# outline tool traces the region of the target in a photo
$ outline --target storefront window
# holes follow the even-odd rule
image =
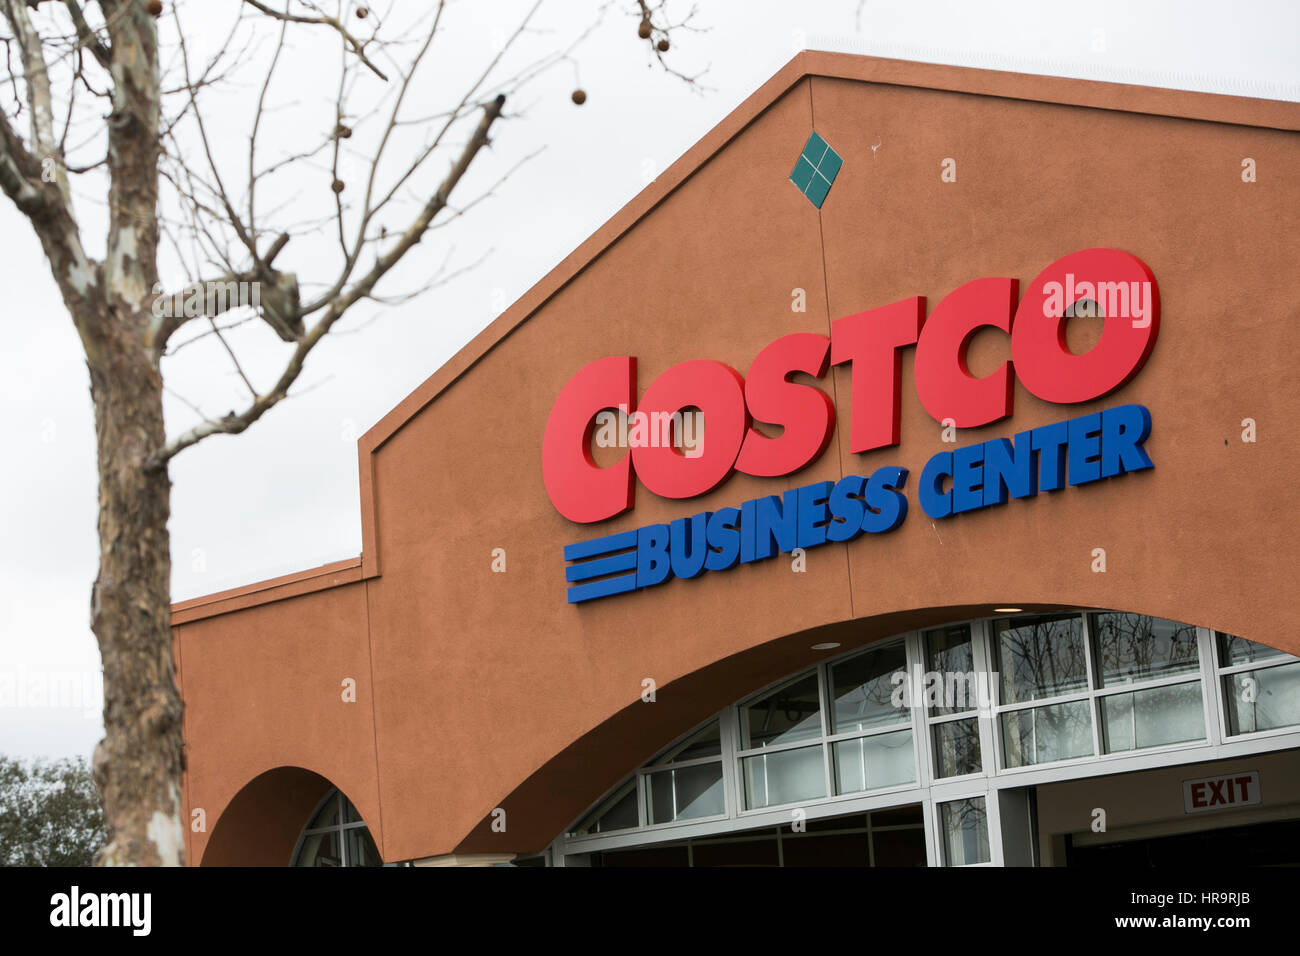
[[[951,799],[968,782],[975,793],[1010,785],[1009,773],[1041,780],[1071,779],[1071,762],[1114,759],[1116,773],[1145,765],[1131,759],[1153,748],[1186,748],[1189,760],[1205,758],[1205,743],[1257,734],[1281,736],[1300,728],[1300,660],[1269,647],[1169,620],[1112,611],[1078,611],[984,619],[920,631],[846,654],[791,677],[733,706],[649,761],[587,814],[569,836],[610,852],[636,846],[640,830],[657,829],[629,859],[688,861],[699,850],[695,865],[774,852],[807,859],[822,851],[849,861],[880,853],[893,839],[915,850],[912,831],[888,836],[874,824],[839,843],[819,843],[824,818],[786,836],[785,827],[817,807],[839,802],[873,807],[898,798],[915,805],[934,798],[935,858],[949,865],[987,864],[991,858],[985,796]],[[347,852],[330,826],[323,826],[303,854],[332,860]],[[785,819],[771,844],[754,829],[734,827],[751,814],[766,824]],[[340,804],[322,811],[349,822],[356,809]],[[945,789],[930,791],[918,785],[926,775]],[[917,760],[928,761],[933,774],[921,774]]]
[[[665,765],[671,763],[679,763],[700,758],[721,756],[720,722],[714,720],[702,729],[666,751],[650,763],[654,766]]]
[[[577,836],[613,832],[637,827],[639,823],[639,815],[637,801],[637,780],[633,778],[620,787],[617,791],[573,830],[571,835]]]
[[[651,825],[704,818],[725,813],[725,801],[723,787],[723,766],[721,758],[720,722],[713,721],[702,729],[666,751],[650,763],[651,767],[672,766],[645,775],[644,783],[647,796],[647,820]]]
[[[938,685],[926,701],[931,728],[935,775],[940,778],[980,773],[983,769],[979,722],[974,715],[979,707],[987,704],[988,679],[976,670],[972,625],[967,623],[928,631],[922,635],[928,672]],[[953,719],[935,720],[940,717]]]
[[[995,621],[994,629],[1003,695],[1000,723],[1007,769],[1088,757],[1099,753],[1119,753],[1206,740],[1206,729],[1201,674],[1200,638],[1196,627],[1132,613],[1100,612],[1087,615],[1085,629],[1083,615],[1053,615]],[[1024,700],[1039,700],[1049,695],[1065,699],[1049,705],[1033,707],[1015,706]]]
[[[746,805],[753,809],[799,802],[826,796],[824,774],[823,747],[818,746],[766,753],[743,759]]]
[[[910,701],[898,691],[907,670],[907,652],[903,642],[896,642],[852,657],[829,668],[829,681],[834,699],[832,735],[868,734],[831,742],[835,793],[846,794],[910,784],[916,780],[913,731],[890,729],[911,723]]]
[[[943,844],[943,855],[945,866],[959,866],[988,863],[991,859],[985,797],[981,796],[940,804],[938,808]]]
[[[653,824],[693,819],[725,813],[722,764],[718,762],[661,771],[648,775],[648,821]]]
[[[1200,672],[1201,664],[1197,628],[1176,622],[1135,614],[1104,612],[1088,616],[1100,686],[1108,690],[1142,683],[1163,682],[1164,686],[1100,697],[1100,728],[1104,753],[1115,753],[1206,739]],[[1187,678],[1183,682],[1169,683],[1179,677]]]
[[[1242,638],[1220,632],[1215,632],[1220,654],[1220,666],[1225,667],[1280,658],[1288,659],[1291,657],[1280,650],[1261,644],[1252,642]]]
[[[979,726],[976,717],[935,723],[932,727],[936,777],[943,778],[980,773],[982,768]]]
[[[834,663],[821,674],[816,671],[794,679],[738,707],[741,733],[739,744],[745,809],[752,810],[825,798],[827,794],[826,760],[832,761],[831,786],[835,795],[913,784],[916,779],[915,747],[911,728],[911,707],[899,692],[899,676],[907,672],[907,649],[903,641],[895,641]],[[822,728],[822,713],[829,714],[829,735]]]
[[[833,755],[836,772],[836,793],[844,794],[909,784],[915,781],[915,766],[912,733],[909,729],[890,733],[839,741],[832,744]]]
[[[1090,706],[1086,699],[1067,703],[1015,710],[1001,714],[1006,766],[1010,768],[1047,763],[1089,756],[1094,754]]]
[[[1274,648],[1220,632],[1215,632],[1224,711],[1224,728],[1228,737],[1300,727],[1300,663],[1294,657]]]
[[[635,828],[641,825],[639,803],[644,793],[646,823],[652,825],[700,819],[724,814],[726,809],[720,728],[719,720],[714,720],[669,748],[650,761],[642,771],[626,782],[570,832],[571,836],[593,835]]]
[[[1224,694],[1227,729],[1229,736],[1300,726],[1300,663],[1291,663],[1265,669],[1236,672],[1224,678]]]
[[[1111,753],[1180,743],[1204,739],[1205,729],[1201,684],[1197,681],[1154,688],[1137,692],[1101,697],[1102,715],[1106,752]]]
[[[367,829],[363,826],[348,828],[343,831],[346,856],[348,866],[366,866],[375,867],[382,866],[382,860],[379,855],[377,848]]]
[[[821,701],[817,674],[813,672],[796,679],[740,707],[743,750],[761,749],[766,752],[742,758],[745,805],[752,809],[792,803],[826,796],[823,746],[819,745],[790,749],[789,744],[822,738]]]
[[[927,673],[943,675],[944,694],[928,709],[931,716],[949,715],[975,710],[978,705],[976,681],[966,679],[967,675],[974,679],[975,673],[971,625],[968,623],[924,632],[923,638],[927,657]],[[959,695],[949,693],[949,688],[962,690]]]
[[[816,674],[809,674],[785,685],[746,705],[742,711],[744,737],[743,744],[744,749],[776,746],[820,737],[822,732],[820,701]]]
[[[298,867],[342,867],[342,853],[340,848],[339,831],[331,830],[326,832],[305,834],[294,864]]]
[[[1187,625],[1137,614],[1102,613],[1091,615],[1091,628],[1097,650],[1098,668],[1103,687],[1199,672],[1200,665],[1196,628]]]
[[[1059,614],[1004,619],[993,622],[1003,704],[1017,704],[1062,696],[1089,690],[1087,658],[1081,615]],[[1087,699],[1057,704],[1009,711],[1000,716],[1006,767],[1012,768],[1071,759],[1094,754],[1090,707]]]
[[[1035,701],[1059,696],[1088,688],[1088,677],[1081,616],[1076,613],[1002,619],[995,622],[995,639],[1000,669],[1002,703],[1007,704]]]
[[[832,732],[836,734],[867,730],[885,725],[910,722],[910,713],[907,707],[901,707],[894,692],[898,684],[893,675],[906,673],[906,652],[902,642],[859,655],[831,667],[834,701]]]
[[[334,789],[324,799],[308,822],[299,840],[291,865],[297,867],[346,867],[383,866],[383,861],[371,836],[358,811],[339,790]]]

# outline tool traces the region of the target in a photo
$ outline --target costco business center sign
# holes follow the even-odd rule
[[[946,296],[926,316],[925,297],[914,297],[836,320],[829,336],[801,332],[781,337],[758,353],[745,377],[723,362],[692,359],[665,370],[637,400],[636,358],[615,355],[582,368],[563,388],[549,415],[543,445],[543,476],[550,499],[561,514],[577,523],[601,522],[633,508],[636,481],[661,498],[686,499],[712,491],[736,471],[763,478],[791,475],[820,458],[836,428],[834,403],[822,388],[788,381],[798,371],[822,380],[832,364],[851,367],[850,449],[860,454],[900,444],[901,350],[914,346],[914,382],[920,402],[936,422],[965,429],[986,425],[1012,416],[1015,380],[1041,400],[1065,405],[1092,401],[1122,386],[1138,373],[1153,348],[1159,328],[1159,295],[1153,275],[1140,259],[1115,249],[1088,249],[1063,256],[1043,270],[1020,297],[1016,278],[983,278],[968,282]],[[907,516],[907,469],[885,465],[869,474],[819,482],[712,511],[568,545],[564,550],[570,604],[613,595],[808,548],[894,530]],[[915,493],[923,511],[935,520],[1154,466],[1143,448],[1152,424],[1145,406],[1125,405],[934,455],[923,468]],[[600,468],[591,454],[597,414],[611,408],[634,413],[640,422],[668,422],[691,407],[701,410],[708,431],[696,454],[685,455],[670,441],[638,441],[618,463]],[[1009,334],[1012,358],[983,379],[972,376],[965,360],[970,339],[984,326]],[[1096,303],[1106,320],[1100,341],[1085,354],[1073,355],[1066,346],[1065,323],[1082,302]],[[776,438],[755,429],[754,420],[782,427]]]

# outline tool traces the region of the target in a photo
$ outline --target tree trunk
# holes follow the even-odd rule
[[[108,841],[95,862],[101,865],[181,865],[184,861],[181,779],[183,768],[182,703],[175,685],[170,618],[169,478],[165,466],[150,466],[149,457],[165,445],[161,376],[141,333],[150,316],[112,315],[94,325],[105,332],[88,361],[96,423],[98,457],[100,562],[91,602],[92,629],[98,640],[104,668],[104,737],[94,752],[93,773],[103,798]]]

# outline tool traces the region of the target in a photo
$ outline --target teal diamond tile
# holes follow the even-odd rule
[[[817,208],[821,208],[835,179],[843,166],[843,160],[818,133],[812,132],[790,176],[791,180]]]
[[[811,184],[805,191],[805,195],[817,208],[821,208],[828,194],[831,183],[819,175],[815,175]]]
[[[827,152],[820,163],[817,167],[818,172],[822,175],[831,183],[833,183],[843,164],[842,158],[832,150],[828,148]]]
[[[805,158],[801,156],[797,163],[795,168],[790,177],[791,181],[803,192],[805,193],[815,174],[815,170],[813,165]]]
[[[825,140],[815,132],[813,132],[803,150],[803,154],[815,167],[819,163],[826,151],[829,147]]]

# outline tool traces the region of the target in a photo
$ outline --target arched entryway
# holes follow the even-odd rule
[[[203,866],[284,866],[299,862],[303,865],[345,865],[346,859],[373,861],[361,865],[380,865],[380,858],[363,820],[351,802],[326,777],[301,767],[284,766],[268,770],[247,783],[227,805],[212,830],[200,861]],[[350,855],[342,848],[345,840],[354,847]]]

